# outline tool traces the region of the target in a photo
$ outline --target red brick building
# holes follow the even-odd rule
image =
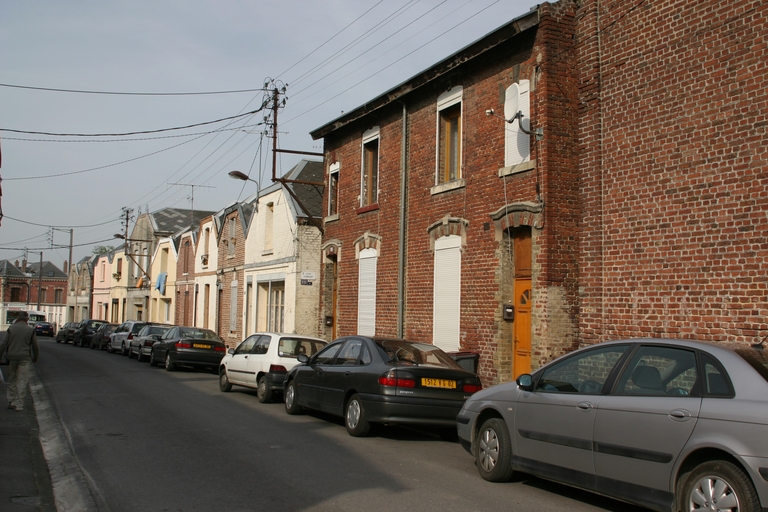
[[[766,53],[767,7],[758,1],[633,3],[587,0],[541,5],[412,78],[312,132],[314,139],[324,139],[326,180],[322,315],[326,338],[356,333],[398,336],[434,343],[446,349],[480,353],[479,370],[487,384],[506,381],[580,345],[631,336],[693,337],[715,341],[752,342],[767,333],[768,207]]]
[[[178,256],[176,274],[176,282],[175,319],[177,325],[191,326],[195,326],[195,267],[196,241],[198,230],[188,231],[181,234],[179,238]]]
[[[572,13],[545,4],[513,21],[392,90],[311,133],[314,138],[324,138],[326,161],[326,197],[323,317],[327,319],[326,338],[355,333],[397,336],[434,343],[447,351],[471,351],[480,354],[479,369],[488,383],[504,381],[578,345],[578,211],[576,86]],[[521,131],[519,120],[507,122],[518,111],[523,111],[522,126],[528,131],[543,127],[543,140]]]
[[[218,239],[218,256],[217,279],[218,298],[216,302],[218,310],[216,317],[217,321],[216,330],[219,335],[226,343],[228,347],[235,347],[243,338],[243,328],[242,324],[245,250],[245,243],[253,213],[256,196],[245,201],[236,203],[218,212],[215,216]]]

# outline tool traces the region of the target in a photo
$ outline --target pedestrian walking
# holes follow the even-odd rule
[[[9,362],[8,385],[7,393],[8,403],[8,408],[18,411],[22,411],[24,406],[24,400],[26,396],[30,368],[32,364],[37,362],[39,355],[39,344],[33,327],[28,324],[28,313],[24,311],[20,313],[17,319],[6,331],[0,351],[0,360],[5,353]]]

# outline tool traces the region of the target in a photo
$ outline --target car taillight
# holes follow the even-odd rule
[[[271,364],[269,370],[270,373],[275,372],[287,372],[287,370],[284,366],[280,365]]]
[[[178,348],[191,348],[192,344],[188,342],[179,341],[175,343],[175,346]]]
[[[411,374],[399,374],[394,372],[390,372],[380,376],[378,380],[379,384],[386,387],[393,387],[414,388],[416,383],[415,380]]]
[[[128,340],[132,340],[134,337],[133,333],[132,332],[128,334],[127,339]]]
[[[474,393],[479,391],[482,390],[482,384],[464,384],[463,387],[463,392],[468,393]]]
[[[226,351],[225,347],[219,346],[215,346],[214,349],[215,352],[224,352]]]

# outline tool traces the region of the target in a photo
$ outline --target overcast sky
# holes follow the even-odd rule
[[[267,186],[271,183],[271,139],[263,137],[263,113],[188,129],[139,135],[106,137],[97,135],[161,130],[227,118],[258,109],[264,100],[262,91],[189,95],[167,94],[253,90],[262,88],[269,78],[287,86],[285,108],[279,112],[279,148],[322,152],[322,140],[313,141],[308,133],[393,87],[535,6],[530,0],[346,0],[261,1],[139,0],[112,2],[69,0],[65,1],[3,2],[0,8],[0,147],[2,151],[2,224],[0,228],[0,259],[21,260],[27,246],[31,262],[43,257],[60,267],[68,259],[69,229],[74,229],[75,262],[90,254],[94,245],[119,245],[113,234],[122,233],[121,208],[133,208],[133,216],[167,207],[190,208],[193,190],[195,210],[219,210],[254,193],[256,184],[229,179],[227,172],[238,169]],[[278,175],[287,172],[302,157],[284,154],[278,157]],[[78,137],[44,135],[40,132],[87,135]],[[88,93],[49,91],[40,89],[92,91]]]

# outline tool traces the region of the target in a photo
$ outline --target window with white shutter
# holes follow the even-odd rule
[[[511,167],[530,160],[530,136],[521,130],[520,121],[516,120],[512,123],[505,123],[505,167]],[[505,106],[504,115],[507,120],[514,117],[519,110],[523,112],[522,123],[526,130],[530,130],[530,80],[520,80],[520,82],[509,86],[505,92]]]
[[[375,335],[376,282],[377,256],[377,250],[368,248],[361,251],[359,257],[358,307],[358,334],[371,336]]]
[[[238,283],[235,279],[231,283],[230,307],[229,330],[233,332],[237,330],[237,312],[238,290]]]
[[[447,352],[459,350],[461,259],[461,237],[454,235],[441,237],[435,241],[434,268],[433,332],[433,344]]]

